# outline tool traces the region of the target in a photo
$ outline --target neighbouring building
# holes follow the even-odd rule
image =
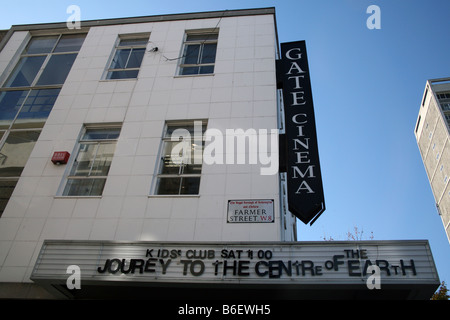
[[[415,135],[421,155],[431,187],[433,193],[438,214],[440,215],[447,237],[450,242],[450,186],[449,182],[450,174],[450,78],[435,79],[428,80],[426,84],[415,128]]]
[[[282,95],[277,83],[276,62],[280,57],[274,7],[86,21],[78,29],[59,23],[11,26],[0,45],[0,298],[7,298],[222,298],[362,298],[366,297],[425,298],[431,296],[439,282],[428,241],[325,242],[297,243],[296,217],[287,210],[286,173],[280,173],[278,138],[284,129]],[[380,268],[383,290],[369,290],[365,281],[373,264]],[[295,171],[296,177],[313,176],[313,167],[309,168]],[[305,122],[304,113],[298,113],[293,122],[300,125]],[[298,140],[296,146],[309,149],[309,140]],[[289,56],[294,62],[302,56],[296,48]],[[299,162],[306,162],[308,150],[299,153]],[[290,71],[303,72],[297,64]],[[294,93],[299,106],[302,96]],[[298,189],[310,193],[310,186]]]

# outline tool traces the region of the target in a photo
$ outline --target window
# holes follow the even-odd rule
[[[148,33],[146,36],[130,37],[129,36],[121,38],[117,46],[106,77],[108,79],[120,79],[137,78],[138,73],[143,59],[149,37]]]
[[[31,38],[21,55],[17,64],[0,89],[0,217],[4,211],[43,127],[59,94],[61,88],[84,41],[85,34],[71,34],[67,35],[35,36]]]
[[[171,123],[167,124],[164,136],[162,140],[162,152],[159,171],[155,193],[159,195],[191,195],[199,193],[199,189],[202,164],[202,157],[204,145],[204,140],[203,135],[206,129],[206,121],[191,121],[182,123]]]
[[[188,33],[186,34],[180,68],[180,75],[210,74],[214,72],[214,68],[216,55],[218,33],[211,32],[209,33]]]
[[[51,85],[62,85],[66,78],[81,46],[84,41],[85,34],[73,34],[69,35],[41,36],[32,38],[23,52],[19,61],[15,68],[5,83],[4,87],[23,87]]]
[[[67,178],[67,182],[63,194],[65,196],[98,196],[102,194],[106,180],[111,164],[117,140],[119,136],[121,128],[116,126],[115,127],[91,128],[86,128],[85,131],[79,141],[77,153],[76,157],[73,163]]]

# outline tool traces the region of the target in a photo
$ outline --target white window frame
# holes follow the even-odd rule
[[[103,79],[108,81],[112,81],[132,79],[137,79],[142,65],[142,63],[145,57],[146,48],[149,42],[150,33],[135,33],[131,34],[121,34],[116,41],[114,48],[108,61],[107,67],[104,74]],[[139,67],[127,68],[121,68],[117,69],[111,68],[113,61],[117,51],[124,49],[144,49],[144,55],[142,59]],[[137,71],[136,77],[116,78],[108,78],[108,74],[111,72],[120,72],[122,71]],[[121,40],[131,40],[133,39],[147,40],[145,44],[135,45],[120,45]]]
[[[81,180],[98,179],[105,179],[105,186],[107,180],[108,174],[104,176],[74,176],[70,175],[81,148],[81,144],[85,141],[83,138],[85,134],[88,130],[115,128],[119,128],[119,136],[115,139],[102,139],[101,142],[106,143],[113,143],[117,145],[122,127],[122,123],[107,123],[103,124],[85,124],[82,129],[80,133],[75,146],[71,155],[64,174],[63,179],[58,190],[57,197],[80,198],[93,198],[102,197],[104,187],[100,195],[68,195],[64,194],[66,187],[68,183],[69,179],[77,179]],[[92,140],[93,143],[98,140]]]

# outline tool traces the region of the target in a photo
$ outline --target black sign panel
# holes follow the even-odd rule
[[[287,153],[280,158],[286,157],[287,186],[288,190],[288,210],[306,224],[310,222],[313,223],[325,209],[324,196],[318,150],[313,103],[305,41],[297,41],[299,42],[281,43],[282,60],[277,62],[277,71],[279,87],[282,87],[285,113],[285,126],[284,147]]]

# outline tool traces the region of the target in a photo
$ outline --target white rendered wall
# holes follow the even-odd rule
[[[232,128],[277,129],[275,62],[276,44],[273,15],[255,16],[192,20],[91,27],[89,32],[4,213],[0,219],[0,282],[27,282],[44,239],[191,241],[281,241],[278,174],[260,176],[260,165],[203,165],[199,195],[186,197],[168,196],[152,196],[151,187],[154,178],[165,120],[208,119],[208,128],[222,129]],[[56,166],[49,160],[54,151],[73,151],[84,123],[122,123],[122,129],[102,197],[62,197],[58,195],[66,166]],[[214,75],[176,77],[178,60],[166,61],[179,56],[185,31],[191,29],[220,28]],[[149,31],[150,39],[147,49],[158,47],[158,52],[146,51],[138,78],[133,80],[101,80],[119,34]],[[274,199],[275,223],[227,223],[227,201],[235,199]],[[6,69],[13,58],[18,56],[29,32],[17,32],[0,54],[0,73]]]

